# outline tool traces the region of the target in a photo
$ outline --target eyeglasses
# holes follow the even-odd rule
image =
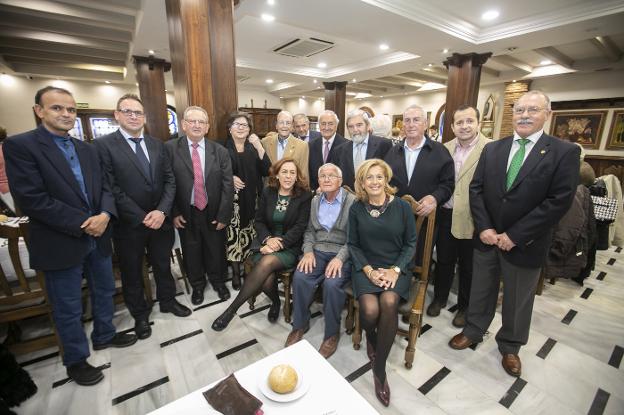
[[[245,128],[243,129],[249,128],[249,124],[245,123],[243,123],[233,122],[232,125],[235,128]]]
[[[143,111],[138,110],[134,111],[129,109],[121,109],[118,111],[124,115],[124,116],[129,117],[133,115],[138,118],[142,117],[145,115]]]
[[[415,118],[404,118],[403,121],[404,124],[410,124],[423,123],[424,119],[417,117],[413,117]]]
[[[332,127],[336,125],[337,124],[333,121],[329,122],[323,122],[319,123],[319,126],[322,127]]]
[[[520,115],[524,114],[525,110],[530,115],[535,115],[544,110],[544,108],[536,107],[527,107],[529,108],[523,107],[514,107],[512,112],[516,115]]]
[[[327,175],[326,174],[323,174],[319,175],[319,180],[327,180],[325,179],[334,180],[340,178],[340,176],[335,175],[331,174]]]
[[[202,126],[203,126],[207,124],[207,121],[203,120],[191,120],[185,119],[184,121],[191,125],[198,124]]]
[[[277,121],[276,125],[283,125],[288,126],[292,125],[292,121],[282,120],[281,121]]]

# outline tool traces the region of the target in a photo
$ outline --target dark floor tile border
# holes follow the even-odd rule
[[[419,337],[423,335],[425,333],[432,328],[432,326],[428,324],[424,324],[421,328],[421,330],[419,334]]]
[[[178,337],[164,342],[160,344],[160,347],[163,348],[170,345],[197,335],[203,333],[203,332],[202,328],[198,330],[194,331]]]
[[[210,303],[204,304],[194,308],[193,311],[196,311],[222,303],[228,300],[224,299],[220,299]]]
[[[126,334],[132,332],[134,332],[135,328],[133,327],[126,329],[116,332],[119,334]],[[153,326],[155,322],[151,321],[149,323],[150,326]]]
[[[372,369],[372,364],[370,361],[368,362],[345,377],[346,381],[350,383],[354,381],[363,375],[367,372]]]
[[[162,378],[143,386],[125,394],[113,399],[111,404],[114,406],[139,395],[145,392],[155,388],[168,382],[170,377],[166,376]]]
[[[587,415],[601,415],[603,414],[611,394],[599,388],[597,391]]]
[[[448,311],[452,313],[453,313],[458,310],[458,304],[456,304],[448,308]]]
[[[431,378],[421,385],[418,389],[424,396],[429,392],[443,380],[451,371],[451,370],[446,367],[442,367],[439,371],[434,374]]]
[[[616,259],[614,258],[610,258],[607,263],[607,265],[613,265],[616,261]]]
[[[25,367],[32,364],[36,363],[53,358],[59,356],[60,352],[56,351],[57,352],[54,352],[37,357],[30,360],[19,363],[21,367]]]
[[[569,325],[578,312],[575,310],[571,309],[563,318],[561,321],[563,323],[567,325]]]
[[[231,348],[227,350],[216,355],[216,357],[218,360],[235,353],[246,348],[254,345],[258,343],[257,339],[253,339],[237,346]]]
[[[63,379],[62,379],[53,383],[52,387],[53,389],[60,386],[61,386],[74,381],[70,378],[68,377]],[[103,370],[107,369],[111,367],[111,363],[110,362],[103,365],[97,367],[98,369]]]
[[[588,288],[586,288],[581,295],[580,298],[587,299],[588,299],[591,294],[592,294],[593,290],[594,289]]]
[[[505,394],[500,400],[499,403],[506,408],[509,409],[510,407],[521,392],[527,383],[523,378],[517,378],[516,380],[510,387]]]
[[[601,271],[596,278],[596,279],[601,281],[604,280],[604,279],[607,274],[606,272],[602,271]]]
[[[319,311],[312,313],[310,316],[311,319],[314,318],[318,317],[322,315],[322,311],[319,310]]]
[[[613,351],[608,363],[609,365],[619,369],[624,353],[624,348],[618,345],[616,345]]]
[[[548,338],[544,344],[537,353],[536,355],[541,358],[545,359],[551,351],[557,342],[557,341],[551,338]]]
[[[622,247],[617,247],[615,250],[616,253],[618,253],[622,252]]]
[[[259,307],[255,307],[253,310],[250,311],[239,315],[240,318],[244,318],[255,314],[270,308],[271,304],[267,304]]]

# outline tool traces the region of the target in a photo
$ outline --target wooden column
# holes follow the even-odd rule
[[[502,120],[499,137],[502,138],[513,135],[512,112],[514,103],[525,93],[529,90],[531,80],[525,80],[517,82],[509,82],[505,84],[505,91],[502,115]]]
[[[464,104],[470,105],[476,108],[480,81],[481,67],[493,53],[488,53],[480,54],[474,53],[462,54],[454,53],[452,56],[447,58],[444,63],[448,70],[447,92],[443,134],[443,143],[453,139],[454,135],[451,128],[452,122],[452,114],[458,107]]]
[[[133,56],[136,69],[140,95],[146,115],[146,127],[148,134],[165,142],[170,136],[168,125],[166,96],[165,89],[164,72],[169,71],[172,65],[162,59],[158,59],[151,56],[147,57]]]
[[[338,116],[340,120],[337,130],[337,133],[344,136],[344,125],[346,102],[346,89],[347,81],[341,82],[323,82],[325,89],[325,109],[334,111]]]
[[[166,7],[169,30],[169,38],[177,110],[180,121],[187,106],[196,105],[202,107],[208,112],[211,127],[207,137],[211,139],[224,139],[227,134],[226,123],[229,113],[237,109],[237,92],[233,24],[233,0],[166,0]]]

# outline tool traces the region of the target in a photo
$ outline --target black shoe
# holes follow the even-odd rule
[[[152,330],[150,325],[147,319],[142,319],[140,320],[136,320],[134,330],[137,337],[137,338],[142,340],[150,337],[152,333]]]
[[[269,309],[268,316],[268,321],[272,323],[274,323],[278,320],[281,302],[277,301],[272,303]]]
[[[191,300],[192,304],[194,305],[198,305],[204,302],[204,288],[198,289],[200,288],[194,288],[192,293]]]
[[[434,299],[430,305],[428,307],[426,311],[427,315],[433,317],[439,316],[442,308],[446,307],[446,302],[443,303],[438,301]]]
[[[93,344],[93,350],[101,350],[109,348],[109,347],[122,348],[130,346],[137,342],[137,335],[130,333],[116,333],[112,339],[106,343],[100,344]]]
[[[160,311],[163,313],[171,313],[178,317],[186,317],[191,315],[191,310],[174,299],[169,302],[165,304],[160,304]]]
[[[227,311],[222,314],[213,322],[212,326],[211,326],[213,330],[217,331],[221,331],[225,329],[229,324],[234,317],[236,313]]]
[[[100,382],[104,377],[104,376],[101,370],[91,365],[86,361],[84,361],[70,366],[66,369],[68,377],[72,379],[76,384],[86,386],[94,385]]]
[[[215,288],[215,289],[217,292],[220,299],[225,301],[226,300],[230,298],[230,293],[227,287],[223,284],[216,287]]]
[[[233,290],[238,291],[241,289],[241,276],[239,275],[233,275],[232,280],[232,286]]]

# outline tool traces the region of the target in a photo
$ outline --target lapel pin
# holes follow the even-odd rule
[[[542,150],[541,149],[540,154],[542,154],[542,155],[546,153],[546,150]]]

